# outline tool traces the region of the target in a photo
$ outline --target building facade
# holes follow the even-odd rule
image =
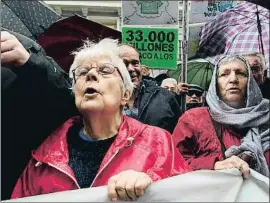
[[[77,14],[84,17],[109,27],[117,30],[121,30],[121,1],[43,1],[47,4],[52,8],[59,14],[64,17],[68,17]]]

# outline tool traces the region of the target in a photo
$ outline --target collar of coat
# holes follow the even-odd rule
[[[51,134],[37,149],[32,152],[32,157],[37,161],[43,163],[51,164],[61,168],[66,167],[68,163],[69,159],[68,147],[67,140],[67,135],[68,131],[73,125],[80,124],[81,120],[79,116],[72,118],[68,120]],[[128,147],[136,141],[146,127],[147,125],[143,124],[136,120],[126,116],[122,116],[120,127],[116,138],[107,152],[101,164],[101,168],[109,160],[114,153],[122,148]],[[78,136],[77,134],[73,136]]]

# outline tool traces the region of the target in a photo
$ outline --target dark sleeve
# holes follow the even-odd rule
[[[17,75],[9,68],[7,68],[3,66],[1,68],[1,90],[2,92],[8,90],[9,87],[13,84],[17,77]]]
[[[171,133],[172,133],[177,123],[179,118],[182,114],[181,106],[180,106],[178,101],[177,100],[176,95],[173,93],[169,92],[168,99],[168,103],[171,114],[168,121],[168,125],[166,129]]]
[[[40,51],[35,52],[31,52],[30,58],[24,65],[20,67],[15,67],[11,69],[16,75],[16,79],[13,85],[12,91],[14,91],[14,94],[20,94],[24,104],[31,104],[30,108],[33,107],[30,111],[38,110],[36,112],[32,112],[29,120],[30,122],[33,118],[34,115],[36,120],[42,117],[43,124],[41,130],[43,129],[45,133],[49,133],[60,125],[66,120],[71,117],[77,114],[77,111],[75,107],[74,97],[71,90],[71,84],[69,80],[68,74],[63,71],[51,58],[46,56]],[[40,104],[38,105],[32,101],[34,100]]]
[[[30,159],[31,151],[37,147],[53,130],[61,125],[64,121],[77,114],[74,101],[74,97],[71,93],[69,80],[67,75],[51,58],[47,57],[41,47],[33,42],[27,40],[21,41],[25,48],[31,53],[28,61],[23,66],[19,67],[8,68],[1,67],[1,115],[3,119],[1,121],[1,138],[2,144],[1,149],[2,155],[1,160],[2,166],[2,173],[5,174],[2,178],[2,182],[5,186],[1,192],[1,199],[9,199],[17,180]]]
[[[174,94],[177,96],[175,96],[178,103],[181,108],[182,99],[182,96],[179,94]],[[185,98],[185,95],[184,96]]]
[[[156,91],[152,97],[154,98],[149,101],[148,111],[147,114],[145,118],[147,118],[141,122],[160,127],[172,133],[174,129],[181,114],[181,108],[178,103],[175,97],[175,94],[171,92],[166,89],[159,87],[154,87],[157,89],[147,90],[150,91]]]
[[[18,78],[24,85],[27,79],[29,83],[33,84],[40,80],[39,84],[50,87],[52,86],[56,88],[70,88],[71,84],[68,77],[68,74],[63,71],[53,59],[45,55],[41,52],[37,52],[35,53],[31,52],[29,60],[23,65],[19,67],[15,67],[11,70],[20,78]]]

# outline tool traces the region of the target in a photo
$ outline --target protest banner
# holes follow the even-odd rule
[[[148,187],[144,195],[137,200],[139,202],[151,202],[155,201],[162,202],[242,202],[269,202],[269,178],[266,177],[252,170],[250,172],[250,176],[248,179],[244,179],[238,169],[229,169],[221,171],[207,170],[199,170],[165,179],[154,183]],[[1,202],[80,202],[106,202],[110,201],[107,194],[107,186],[90,188],[54,193],[4,201]]]
[[[124,44],[128,44],[135,48],[140,54],[141,59],[141,63],[148,66],[152,68],[171,69],[176,69],[177,65],[178,43],[178,28],[157,28],[149,27],[151,28],[139,27],[122,27],[122,41]]]

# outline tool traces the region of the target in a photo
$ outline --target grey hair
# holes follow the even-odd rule
[[[82,64],[88,62],[92,60],[94,61],[100,58],[105,58],[111,60],[112,65],[116,66],[118,69],[120,73],[123,78],[123,94],[127,89],[132,94],[134,88],[134,84],[132,83],[131,78],[128,71],[127,70],[125,65],[122,60],[119,56],[120,50],[120,45],[117,40],[112,39],[108,38],[104,38],[106,39],[103,39],[97,43],[88,40],[84,41],[84,45],[76,51],[75,51],[71,54],[75,56],[75,57],[73,62],[69,71],[69,77],[72,78],[72,87],[74,87],[75,82],[74,80],[72,71],[77,67]]]
[[[235,55],[231,56],[226,56],[220,59],[218,63],[217,62],[217,66],[219,69],[219,67],[223,65],[228,64],[235,61],[240,61],[244,63],[246,67],[248,72],[250,72],[250,67],[247,61],[243,56],[239,55]],[[218,70],[217,68],[217,73],[218,75]]]
[[[238,55],[242,55],[244,58],[250,56],[255,56],[259,58],[262,66],[262,70],[265,71],[266,69],[266,64],[265,57],[263,56],[264,55],[258,52],[246,52],[248,53],[243,53]]]
[[[173,83],[171,84],[177,85],[177,80],[173,78],[167,78],[162,81],[161,86],[166,83]]]

